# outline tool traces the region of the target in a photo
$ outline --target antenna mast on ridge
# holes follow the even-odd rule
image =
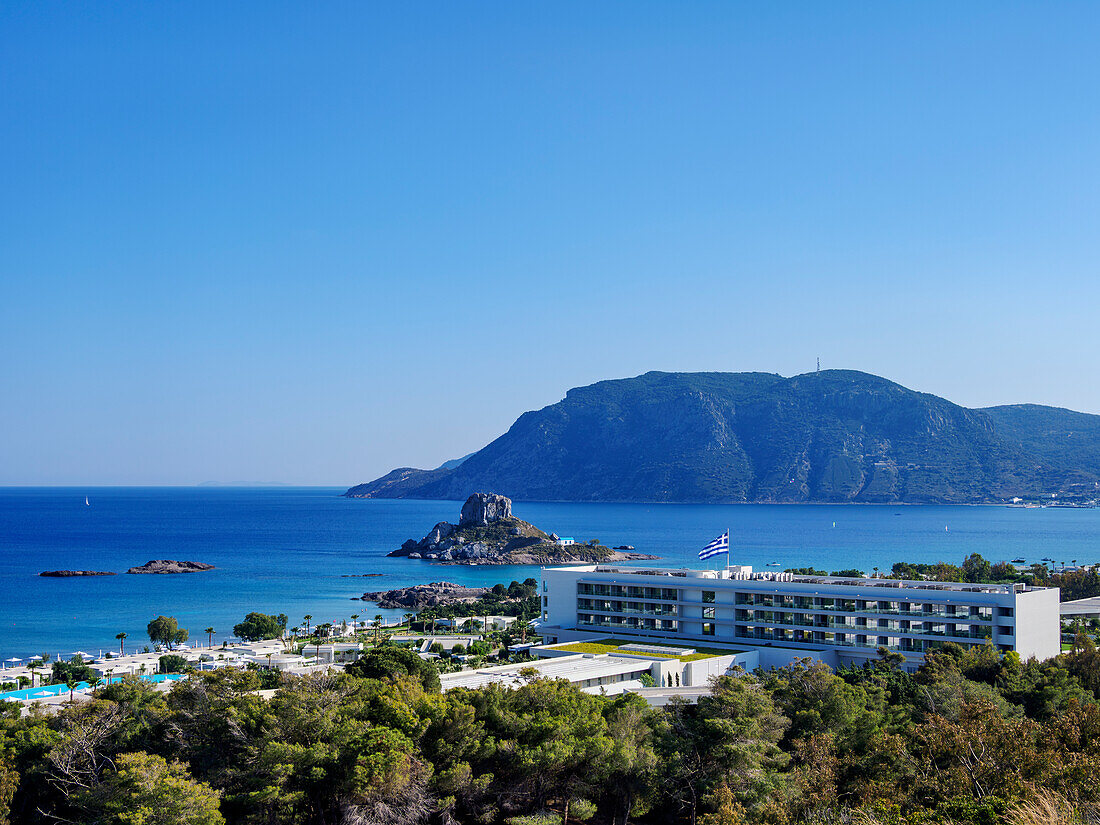
[[[820,357],[817,358],[817,362],[816,371],[820,373]]]

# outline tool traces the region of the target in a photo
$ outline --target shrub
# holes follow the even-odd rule
[[[159,657],[159,669],[161,673],[181,673],[188,669],[187,661],[181,656],[173,654],[167,654]]]
[[[426,690],[430,692],[439,692],[440,686],[438,671],[431,663],[424,660],[414,651],[390,645],[381,645],[345,668],[346,672],[354,677],[378,679],[398,677],[404,675],[418,677]]]

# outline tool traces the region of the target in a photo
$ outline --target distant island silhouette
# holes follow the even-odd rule
[[[828,370],[788,378],[768,373],[650,373],[569,390],[563,401],[523,415],[501,436],[477,453],[431,470],[401,468],[345,492],[347,497],[380,498],[465,499],[471,492],[490,489],[518,500],[672,502],[938,503],[946,504],[1032,503],[1091,504],[1100,496],[1100,416],[1029,404],[968,409],[931,394],[916,392],[883,378],[858,371]]]

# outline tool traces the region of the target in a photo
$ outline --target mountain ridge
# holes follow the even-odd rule
[[[562,401],[520,415],[505,433],[455,466],[425,470],[403,467],[346,491],[349,497],[462,499],[475,490],[493,490],[520,500],[606,501],[727,503],[738,502],[990,503],[1044,497],[1096,498],[1100,481],[1100,416],[1028,403],[969,409],[932,394],[913,391],[883,377],[850,370],[826,370],[786,378],[773,373],[648,373],[632,378],[606,380],[568,390]]]

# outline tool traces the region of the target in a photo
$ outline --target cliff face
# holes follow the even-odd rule
[[[464,499],[473,489],[492,489],[525,500],[665,501],[672,502],[912,502],[975,503],[1062,493],[1094,493],[1100,477],[1100,417],[1038,406],[967,409],[932,395],[914,392],[882,378],[854,371],[827,371],[788,378],[764,373],[652,373],[571,390],[562,402],[522,415],[506,433],[453,468],[422,471],[405,469],[347,491],[349,496]]]

